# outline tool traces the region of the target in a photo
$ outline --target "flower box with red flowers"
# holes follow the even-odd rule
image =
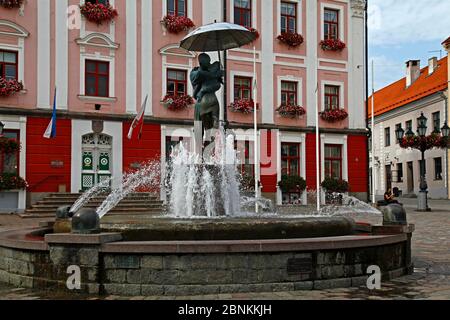
[[[1,77],[0,78],[0,97],[7,97],[12,95],[23,90],[24,88],[23,83],[20,81],[15,80],[17,79],[8,79]]]
[[[167,29],[168,32],[172,33],[177,34],[184,31],[187,31],[192,28],[196,26],[195,25],[192,20],[186,17],[182,16],[166,15],[161,22],[163,26]]]
[[[23,0],[0,0],[0,6],[9,9],[16,8],[20,8],[23,2]]]
[[[300,46],[304,41],[304,40],[303,36],[297,33],[285,32],[287,33],[283,33],[277,37],[278,40],[286,44],[290,47],[294,47],[293,48]]]
[[[246,27],[249,31],[255,34],[256,39],[257,39],[261,36],[260,35],[257,29],[250,27]]]
[[[302,116],[305,114],[306,114],[306,110],[301,106],[295,105],[281,105],[276,111],[278,112],[280,116],[287,118],[294,118]]]
[[[340,40],[338,39],[327,39],[329,40],[324,40],[320,42],[320,45],[323,50],[328,51],[341,51],[346,48],[346,44]]]
[[[21,148],[20,142],[16,141],[15,139],[11,139],[3,137],[0,137],[0,154],[9,154],[18,152]]]
[[[327,110],[323,112],[320,113],[320,117],[325,121],[330,122],[337,122],[342,121],[348,118],[348,113],[343,109],[335,109],[331,110]]]
[[[175,96],[171,95],[166,95],[162,101],[163,105],[169,110],[174,111],[180,111],[185,109],[194,104],[194,101],[192,97],[188,95],[179,95]]]
[[[27,182],[22,178],[16,174],[8,173],[3,173],[1,174],[0,175],[0,191],[21,190],[25,190],[28,186]]]
[[[229,108],[232,112],[239,113],[248,114],[253,113],[255,105],[253,100],[243,99],[239,99],[230,104]],[[258,107],[258,106],[259,105],[255,106]]]
[[[449,138],[443,137],[437,134],[431,134],[430,136],[422,137],[418,136],[410,137],[404,137],[400,142],[400,146],[405,149],[410,148],[420,150],[430,150],[434,148],[443,149],[448,148],[449,142]]]
[[[83,16],[89,21],[99,24],[103,22],[107,22],[111,21],[118,16],[117,10],[110,5],[109,2],[106,5],[101,3],[95,3],[87,2],[83,5],[80,5],[80,11]]]

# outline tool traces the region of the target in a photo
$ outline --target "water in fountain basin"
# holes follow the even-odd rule
[[[151,161],[146,164],[138,171],[127,174],[123,179],[123,183],[112,191],[105,200],[97,209],[97,214],[101,218],[120,203],[125,197],[142,187],[149,188],[154,190],[160,187],[160,161]]]

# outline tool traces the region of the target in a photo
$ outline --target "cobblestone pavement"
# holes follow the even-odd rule
[[[330,290],[266,293],[247,293],[181,297],[135,297],[131,298],[115,296],[102,297],[101,299],[112,300],[132,299],[137,300],[245,300],[337,300],[345,299],[370,300],[396,299],[401,300],[419,299],[450,300],[450,202],[438,201],[435,206],[436,211],[428,213],[421,213],[415,212],[413,202],[407,204],[409,222],[416,225],[416,231],[413,236],[413,258],[415,265],[415,273],[389,282],[382,283],[381,290],[370,291],[366,288],[328,289]],[[27,300],[46,299],[80,299],[95,300],[100,298],[94,297],[70,296],[61,296],[43,292],[36,292],[18,288],[13,288],[0,283],[0,299],[12,300],[19,299]],[[34,220],[22,220],[14,216],[0,216],[0,230],[11,229],[18,225],[35,225],[39,222]],[[429,205],[433,208],[433,200]]]

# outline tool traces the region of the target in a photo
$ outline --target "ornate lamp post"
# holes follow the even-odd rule
[[[417,136],[416,136],[410,127],[406,133],[401,127],[396,130],[396,137],[401,145],[402,148],[413,148],[421,151],[422,160],[420,166],[420,189],[418,201],[418,211],[430,211],[427,201],[428,187],[426,177],[425,152],[430,149],[447,147],[450,129],[446,122],[441,129],[441,136],[437,135],[440,133],[434,133],[428,137],[426,136],[427,130],[427,123],[428,119],[422,113],[418,120]],[[433,145],[428,141],[434,141]]]

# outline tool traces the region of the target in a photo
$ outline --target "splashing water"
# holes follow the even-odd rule
[[[167,187],[167,192],[170,198],[169,206],[171,215],[181,218],[206,217],[211,217],[225,216],[232,217],[240,214],[240,199],[238,175],[236,164],[236,152],[234,149],[234,135],[229,135],[225,140],[225,146],[221,145],[223,138],[223,134],[219,130],[216,136],[215,150],[211,156],[205,156],[203,162],[198,154],[189,152],[182,143],[173,149],[171,155],[169,177],[169,184]]]
[[[72,206],[70,210],[70,212],[76,212],[86,204],[93,198],[101,193],[106,190],[105,189],[109,187],[111,182],[113,178],[109,178],[96,185],[84,193],[78,199]]]
[[[125,197],[134,192],[139,188],[144,187],[144,188],[157,189],[160,187],[160,161],[151,161],[146,164],[138,171],[127,174],[123,179],[123,183],[118,188],[114,189],[97,209],[97,213],[100,219],[120,203]]]

